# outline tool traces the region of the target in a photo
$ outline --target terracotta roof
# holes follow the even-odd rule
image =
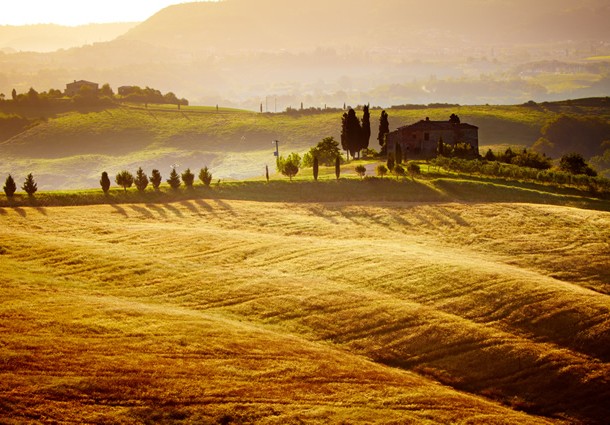
[[[456,128],[463,129],[479,129],[476,126],[464,123],[455,124],[451,122],[447,121],[438,121],[422,120],[416,123],[398,128],[398,130],[406,129],[415,130],[451,130]]]

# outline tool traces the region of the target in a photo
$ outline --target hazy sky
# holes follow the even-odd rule
[[[114,22],[124,22],[143,21],[168,5],[188,2],[184,0],[106,0],[102,1],[84,0],[0,0],[0,25],[25,25],[41,23],[50,23],[73,26],[91,23]]]

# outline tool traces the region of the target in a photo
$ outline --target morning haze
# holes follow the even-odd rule
[[[0,27],[0,240],[0,423],[179,424],[471,424],[607,425],[610,412],[610,6],[606,0],[378,0],[233,0],[171,4],[167,1],[56,2],[32,10],[32,25]],[[15,7],[35,7],[24,0]]]

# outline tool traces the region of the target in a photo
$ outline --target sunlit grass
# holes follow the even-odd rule
[[[607,299],[610,213],[546,205],[348,201],[323,203],[255,202],[202,197],[170,203],[143,202],[80,207],[0,207],[0,324],[3,336],[0,351],[0,417],[3,421],[144,422],[218,422],[224,420],[266,423],[376,423],[505,423],[602,422],[607,416],[610,310]],[[344,190],[367,184],[356,179],[326,183]],[[267,186],[280,191],[293,189],[304,182],[277,181]],[[545,415],[546,419],[516,410]]]

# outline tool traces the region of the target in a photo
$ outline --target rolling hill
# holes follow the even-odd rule
[[[148,170],[155,168],[167,171],[172,164],[179,164],[183,168],[199,169],[207,164],[219,178],[241,178],[262,175],[265,164],[273,164],[271,140],[279,140],[282,155],[294,151],[303,153],[329,135],[340,141],[340,123],[342,112],[262,114],[238,110],[197,107],[186,107],[179,111],[173,107],[152,105],[148,108],[124,106],[102,110],[76,111],[43,116],[44,120],[13,137],[0,143],[0,174],[26,175],[32,171],[37,177],[41,189],[98,187],[100,173],[106,169],[112,176],[124,168],[134,170],[141,166]],[[608,106],[592,106],[584,102],[575,102],[529,106],[474,106],[397,109],[388,109],[391,129],[429,117],[443,121],[456,112],[463,121],[477,125],[480,129],[479,135],[482,153],[489,147],[502,150],[507,146],[530,146],[540,137],[540,129],[548,120],[563,113],[610,118]],[[371,114],[372,136],[369,145],[374,149],[380,149],[376,140],[376,130],[381,110],[372,110]],[[33,108],[29,113],[32,118],[39,117],[42,112]]]
[[[608,418],[610,307],[607,291],[610,213],[557,206],[522,204],[440,203],[284,203],[237,201],[205,198],[167,204],[150,203],[51,208],[0,208],[0,272],[2,276],[0,323],[3,336],[0,348],[0,420],[32,424],[46,421],[156,423],[453,423],[486,424],[538,423],[603,424]]]

